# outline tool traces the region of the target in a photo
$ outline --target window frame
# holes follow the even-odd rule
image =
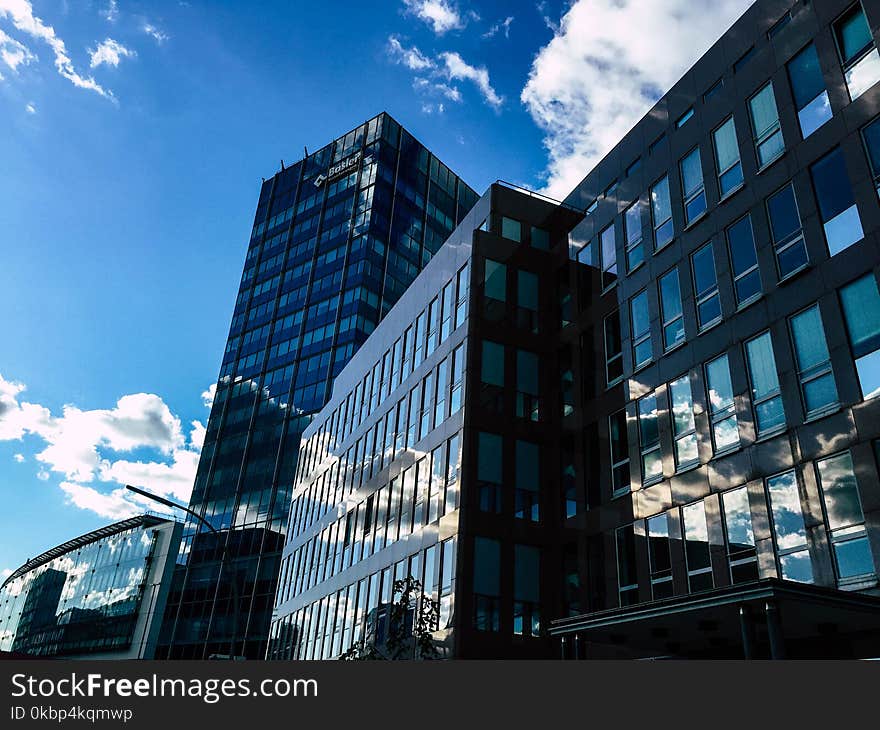
[[[671,198],[671,191],[668,172],[656,180],[649,188],[649,202],[651,210],[651,218],[653,233],[653,244],[655,253],[665,248],[672,243],[675,237],[673,210]],[[667,200],[666,203],[669,209],[669,213],[668,217],[658,222],[654,202],[654,190],[665,183]],[[658,238],[658,232],[665,228],[668,224],[669,228],[669,234],[667,239],[660,244]]]
[[[708,210],[708,202],[705,189],[705,183],[702,166],[702,159],[700,146],[696,145],[683,156],[678,162],[682,201],[685,224],[685,228],[692,226],[706,215]],[[697,158],[700,178],[699,183],[689,192],[685,187],[685,162],[690,159],[694,154]],[[697,201],[701,196],[703,208],[692,216],[689,211],[691,204]]]
[[[787,427],[787,422],[781,390],[781,385],[777,375],[775,388],[760,397],[756,395],[755,379],[749,347],[751,343],[756,342],[764,337],[768,338],[770,345],[770,353],[772,357],[772,370],[777,374],[776,356],[771,331],[768,329],[743,341],[743,350],[750,390],[750,399],[754,420],[756,437],[760,440],[771,437],[785,431]],[[761,431],[760,420],[758,416],[759,407],[774,400],[778,400],[782,415],[782,424]]]
[[[634,202],[629,205],[624,211],[622,216],[625,242],[625,255],[627,272],[631,273],[640,267],[645,263],[643,230],[642,226],[641,201],[637,198]],[[638,226],[632,226],[638,230],[636,236],[631,238],[630,213],[629,212],[635,210],[635,218],[637,218]],[[633,265],[633,253],[639,251],[640,260]]]
[[[716,172],[716,181],[718,186],[719,202],[725,200],[734,194],[745,185],[744,174],[742,168],[742,154],[739,143],[734,116],[730,114],[718,125],[711,132]],[[736,160],[722,170],[719,158],[717,138],[719,132],[729,124],[731,125],[734,143],[737,151]],[[725,191],[722,178],[739,166],[739,181]]]
[[[643,487],[657,483],[663,480],[664,476],[663,472],[662,447],[660,429],[660,401],[656,389],[640,397],[636,402],[639,442],[639,446],[641,473],[641,486]],[[643,417],[642,404],[652,398],[655,406],[653,416],[647,415],[654,418],[656,432],[656,439],[646,444],[643,431]],[[659,472],[648,476],[646,466],[646,458],[656,456],[659,464]]]
[[[738,450],[742,445],[742,437],[739,430],[739,420],[737,411],[736,394],[731,377],[729,353],[725,351],[706,361],[703,367],[707,402],[707,413],[709,417],[713,452],[715,457]],[[722,408],[716,410],[712,403],[711,393],[712,387],[709,372],[710,366],[723,359],[726,361],[726,368],[727,378],[730,383],[731,397],[731,402]],[[732,419],[735,425],[737,436],[736,442],[719,447],[716,430],[719,424]]]
[[[681,293],[681,284],[678,266],[676,265],[657,278],[657,282],[663,347],[665,354],[685,344],[687,339],[684,320],[683,303]],[[675,284],[678,295],[678,314],[667,318],[666,308],[668,308],[663,294],[663,282],[673,275],[675,276]],[[670,343],[667,339],[667,329],[679,322],[681,337]]]
[[[676,473],[684,472],[700,464],[699,449],[699,440],[694,409],[695,401],[692,382],[688,371],[668,382],[667,387],[669,402],[669,413],[673,443],[673,454],[676,467]],[[682,382],[687,384],[689,398],[690,420],[690,427],[678,432],[675,416],[675,400],[673,392],[673,387]],[[686,461],[682,461],[679,454],[678,443],[692,438],[697,451],[696,458]]]
[[[652,337],[650,315],[650,309],[648,297],[648,288],[644,288],[630,298],[629,303],[631,346],[631,351],[633,362],[633,372],[636,372],[647,366],[654,361],[653,341]],[[633,304],[643,296],[647,315],[647,326],[645,330],[637,334],[635,331],[635,318],[633,315]],[[649,343],[650,349],[650,355],[647,359],[637,362],[636,349],[646,343]]]
[[[690,265],[696,311],[698,333],[704,332],[723,321],[723,312],[718,284],[718,274],[713,240],[709,240],[694,251],[690,256]],[[701,292],[698,289],[696,270],[694,263],[698,255],[707,249],[710,251],[712,259],[712,268],[714,276],[714,286]],[[701,322],[701,306],[713,298],[717,298],[719,313],[717,317],[707,322]]]
[[[801,402],[805,420],[810,421],[820,418],[837,410],[840,404],[840,396],[825,333],[824,319],[818,302],[814,302],[792,314],[787,319],[787,327],[794,360],[795,372],[798,378]],[[794,319],[813,309],[818,313],[819,321],[825,349],[829,357],[821,363],[810,367],[806,370],[801,370],[801,365],[799,361],[797,342],[793,325]],[[808,408],[805,388],[807,383],[812,383],[830,374],[835,390],[836,396],[833,402],[811,410]]]
[[[758,258],[753,225],[750,213],[747,213],[725,227],[724,235],[733,286],[734,297],[737,311],[743,309],[759,299],[763,296],[763,285]],[[744,222],[748,220],[748,225],[754,257],[754,263],[749,266],[742,272],[736,273],[730,234],[732,229]],[[758,286],[757,291],[741,301],[737,284],[753,274],[757,274]]]
[[[777,274],[779,278],[779,283],[787,281],[806,269],[810,267],[809,251],[806,245],[800,208],[793,180],[792,179],[765,198],[764,207],[774,253]],[[770,201],[786,189],[790,188],[799,224],[799,228],[779,241],[776,240],[773,228],[773,221],[770,210]],[[804,263],[783,275],[780,262],[780,255],[794,248],[799,243],[804,253]]]

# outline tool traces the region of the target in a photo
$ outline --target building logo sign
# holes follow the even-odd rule
[[[314,181],[315,187],[320,187],[326,182],[331,181],[352,171],[361,163],[362,152],[358,152],[348,158],[330,166],[326,172],[319,175]]]

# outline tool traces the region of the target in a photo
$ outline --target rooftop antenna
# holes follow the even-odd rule
[[[281,160],[281,170],[284,171],[285,169],[284,162],[282,158]]]
[[[304,145],[304,157],[306,157],[307,158],[309,154],[308,151],[307,146]]]

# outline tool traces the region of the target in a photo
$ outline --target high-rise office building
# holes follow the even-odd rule
[[[494,185],[337,380],[333,398],[304,433],[304,455],[296,479],[269,657],[329,657],[386,635],[394,580],[412,575],[440,605],[436,636],[446,656],[686,657],[879,656],[880,652],[880,191],[880,3],[758,0],[558,206]]]
[[[263,183],[190,506],[219,530],[215,535],[189,520],[185,526],[178,569],[169,601],[159,657],[198,658],[231,654],[251,658],[264,657],[301,432],[330,396],[332,381],[475,202],[477,195],[389,115],[382,113]]]

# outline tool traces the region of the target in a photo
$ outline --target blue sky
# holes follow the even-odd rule
[[[118,489],[127,481],[186,501],[207,417],[208,388],[216,379],[261,179],[276,173],[281,159],[292,161],[385,109],[479,191],[498,177],[563,196],[748,4],[745,0],[717,0],[706,14],[707,0],[498,2],[494,0],[387,0],[380,2],[187,0],[0,0],[0,311],[4,311],[0,368],[0,575],[49,547],[138,509]],[[615,73],[613,92],[602,75]]]

